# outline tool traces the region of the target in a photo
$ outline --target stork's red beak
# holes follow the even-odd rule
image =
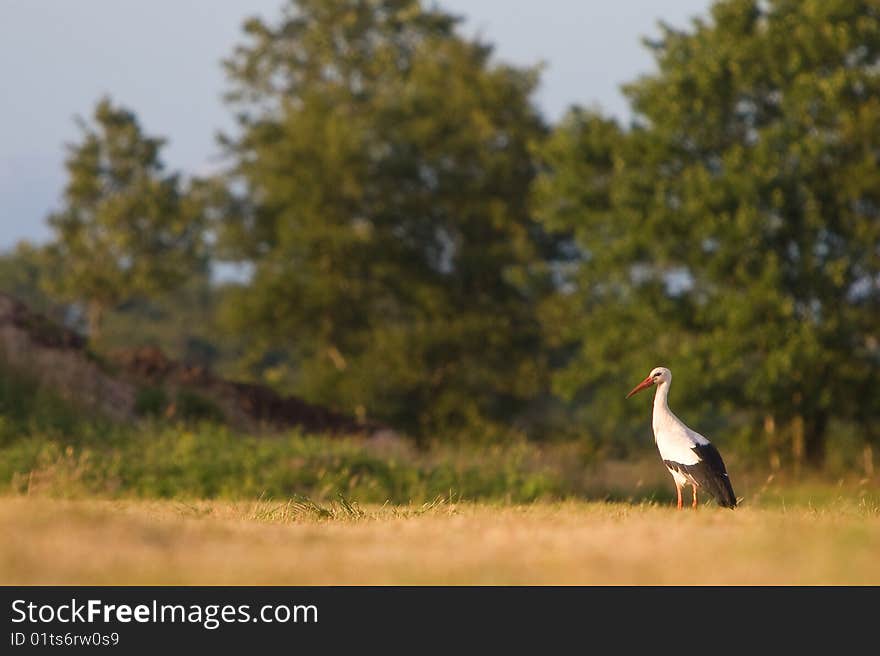
[[[647,378],[640,383],[632,390],[627,394],[626,398],[629,398],[638,392],[644,389],[653,385],[654,381],[652,377],[648,376]]]

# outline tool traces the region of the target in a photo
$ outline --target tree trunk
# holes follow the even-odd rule
[[[827,415],[823,412],[808,418],[804,425],[804,453],[806,462],[812,469],[822,469],[825,463],[826,449],[826,441]]]
[[[800,474],[804,458],[805,444],[804,418],[800,415],[796,415],[791,422],[791,435],[792,455],[794,472],[795,476],[799,476]]]
[[[764,418],[764,430],[768,444],[769,458],[769,464],[772,471],[777,472],[781,467],[781,460],[779,450],[779,446],[776,434],[776,423],[773,415],[767,414]]]
[[[99,338],[102,326],[105,309],[104,304],[94,301],[88,304],[87,313],[87,322],[88,338],[90,342],[94,342]]]
[[[878,443],[878,430],[874,421],[869,417],[862,419],[865,432],[864,438],[863,457],[863,465],[866,478],[873,478],[875,471],[875,459],[874,448]]]

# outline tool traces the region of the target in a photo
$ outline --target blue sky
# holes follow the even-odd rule
[[[169,168],[194,173],[209,171],[217,157],[215,133],[232,126],[230,113],[219,99],[225,87],[220,63],[240,39],[240,25],[245,18],[256,14],[270,19],[278,15],[281,0],[0,0],[0,76],[3,86],[0,104],[0,251],[23,239],[41,241],[49,236],[43,218],[57,205],[64,182],[64,144],[78,138],[74,115],[88,116],[96,100],[105,93],[136,112],[147,132],[170,139],[163,157]],[[549,120],[556,120],[571,103],[594,106],[626,120],[629,113],[618,86],[653,68],[651,57],[641,44],[640,37],[655,35],[658,19],[684,28],[692,16],[708,12],[709,0],[677,0],[668,4],[649,0],[529,0],[440,0],[440,6],[465,18],[463,32],[495,44],[497,58],[518,64],[546,64],[537,101]]]

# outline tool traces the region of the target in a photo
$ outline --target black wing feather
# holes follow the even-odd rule
[[[737,504],[736,497],[721,455],[711,443],[697,445],[692,449],[700,459],[698,463],[690,465],[686,465],[672,461],[664,461],[667,466],[689,477],[696,482],[698,486],[706,490],[723,507],[734,508]]]

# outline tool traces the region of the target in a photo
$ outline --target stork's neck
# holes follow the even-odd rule
[[[661,382],[656,389],[654,400],[653,415],[653,422],[655,426],[659,422],[673,416],[668,406],[667,400],[670,384],[669,382]]]

